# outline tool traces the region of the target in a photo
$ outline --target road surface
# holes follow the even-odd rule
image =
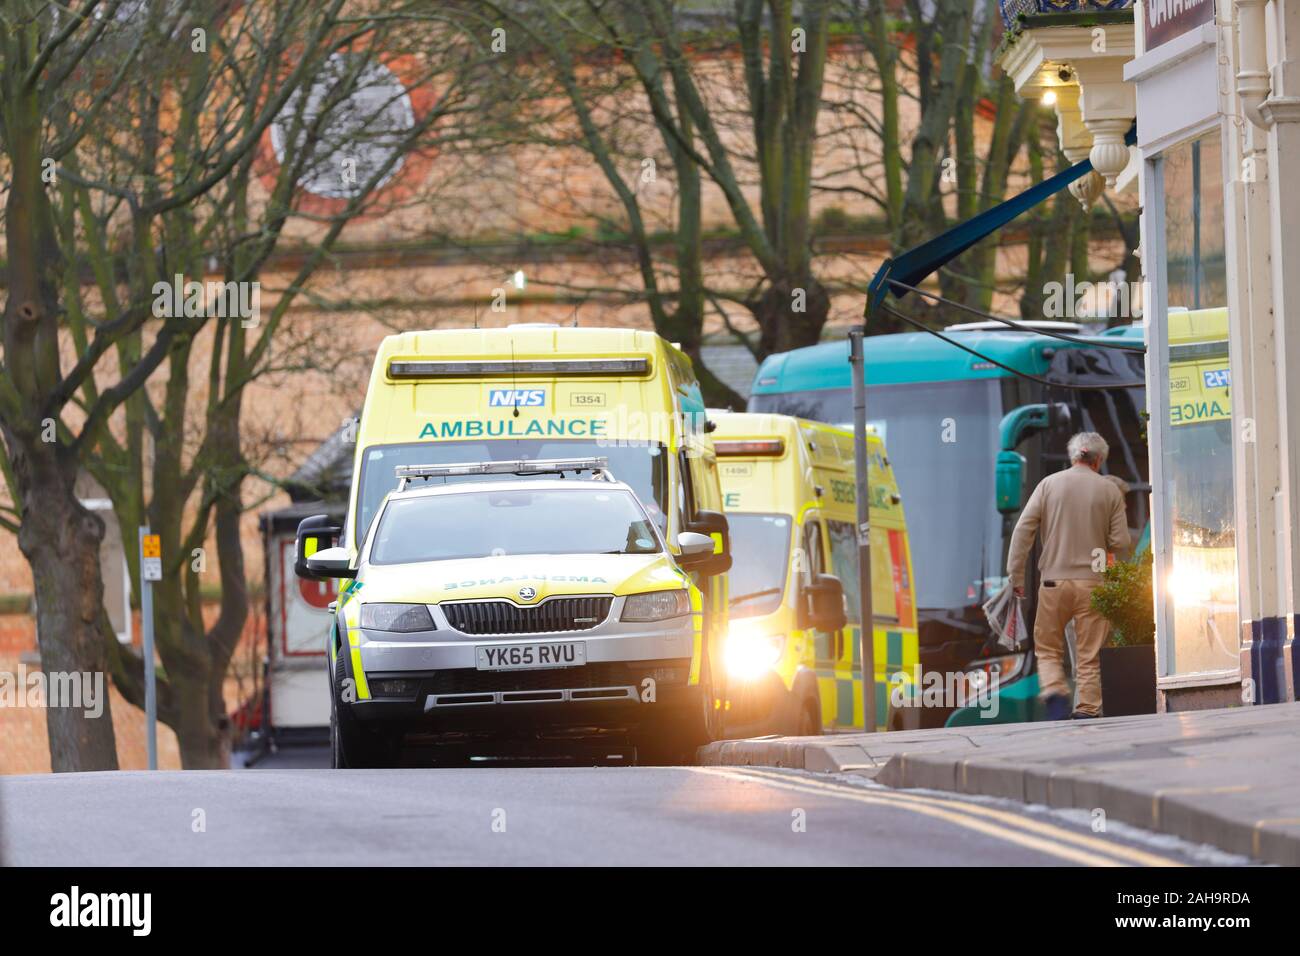
[[[1181,848],[1156,848],[1019,808],[865,787],[855,780],[757,768],[693,768],[488,766],[447,769],[358,770],[276,769],[188,772],[65,774],[0,778],[0,861],[7,865],[337,865],[344,863],[427,865],[491,864],[558,865],[1154,865],[1196,861]]]

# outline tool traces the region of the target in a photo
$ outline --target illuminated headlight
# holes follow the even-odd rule
[[[684,615],[690,612],[688,592],[683,589],[675,589],[636,594],[627,597],[624,604],[621,620],[627,622],[647,622],[664,620]]]
[[[752,680],[760,677],[777,667],[784,651],[785,635],[769,633],[745,621],[738,621],[730,624],[725,649],[726,669],[730,675],[742,680]]]
[[[427,607],[422,604],[368,603],[362,605],[360,615],[360,626],[365,629],[404,633],[434,630],[435,626]]]

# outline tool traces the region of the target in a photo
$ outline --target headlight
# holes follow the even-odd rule
[[[368,603],[362,605],[360,615],[360,626],[365,629],[404,633],[410,632],[434,630],[435,626],[427,607],[422,604]]]
[[[771,634],[744,621],[732,622],[729,629],[725,649],[725,661],[728,674],[742,680],[753,680],[766,674],[778,665],[784,652],[785,636],[780,634]]]
[[[627,622],[648,622],[668,619],[684,615],[690,612],[690,608],[688,592],[683,589],[675,589],[629,595],[625,601],[621,620]]]

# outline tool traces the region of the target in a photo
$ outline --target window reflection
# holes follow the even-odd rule
[[[1169,426],[1163,460],[1170,493],[1168,503],[1173,547],[1163,577],[1172,612],[1173,637],[1168,672],[1174,675],[1235,668],[1239,646],[1232,448],[1231,387],[1228,354],[1228,323],[1221,141],[1217,132],[1169,150],[1162,159],[1166,213],[1167,354],[1169,365]]]

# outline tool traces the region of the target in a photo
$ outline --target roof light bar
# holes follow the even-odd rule
[[[722,457],[779,456],[784,453],[785,446],[784,439],[775,439],[751,440],[715,440],[713,444],[717,456]]]
[[[394,473],[399,480],[399,490],[403,489],[408,481],[437,478],[503,474],[523,476],[589,471],[606,480],[614,480],[608,469],[608,457],[542,459],[397,466]]]
[[[494,360],[390,360],[388,367],[389,378],[395,380],[412,379],[467,378],[510,376],[557,376],[648,375],[651,361],[646,357],[612,359]]]

